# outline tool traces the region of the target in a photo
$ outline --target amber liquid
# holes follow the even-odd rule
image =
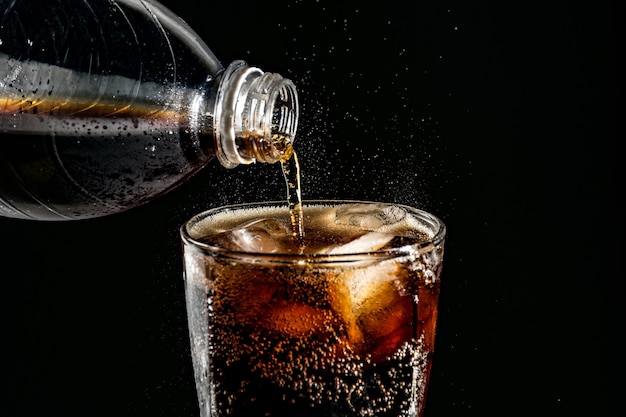
[[[163,120],[181,120],[185,118],[183,110],[179,111],[162,106],[142,102],[136,98],[122,97],[115,101],[105,100],[99,97],[72,97],[52,96],[47,98],[35,97],[18,98],[0,97],[0,115],[3,119],[2,129],[10,128],[10,124],[5,126],[7,118],[30,114],[48,117],[64,118],[68,117],[122,119],[149,118]]]
[[[289,150],[281,162],[284,176],[286,181],[287,189],[287,198],[291,221],[293,236],[303,249],[305,234],[304,228],[303,213],[301,191],[301,178],[299,161],[296,153],[290,145]]]

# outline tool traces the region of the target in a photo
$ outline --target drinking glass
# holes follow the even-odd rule
[[[181,227],[184,259],[185,296],[196,386],[201,417],[239,416],[340,417],[373,416],[377,417],[422,416],[433,352],[445,232],[445,226],[438,218],[424,211],[403,205],[356,201],[305,201],[303,205],[305,238],[301,241],[293,236],[289,209],[286,203],[270,202],[220,207],[196,215]]]

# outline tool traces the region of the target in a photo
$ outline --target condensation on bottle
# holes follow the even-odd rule
[[[77,1],[55,0],[0,0],[0,171],[0,216],[36,220],[66,220],[98,217],[123,211],[150,201],[181,184],[216,158],[226,168],[254,162],[275,163],[291,153],[298,122],[298,100],[295,85],[278,74],[266,72],[238,60],[224,67],[208,47],[185,22],[154,0],[103,0]]]

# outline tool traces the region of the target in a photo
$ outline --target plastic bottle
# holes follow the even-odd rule
[[[293,83],[277,74],[267,73],[236,60],[225,69],[203,41],[180,19],[158,2],[151,0],[0,0],[0,216],[40,220],[64,220],[97,217],[119,212],[152,200],[182,183],[216,157],[227,168],[256,161],[273,163],[290,154],[298,119],[297,93]]]

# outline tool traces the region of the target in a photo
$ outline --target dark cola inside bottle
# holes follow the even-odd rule
[[[298,102],[295,86],[289,80],[236,61],[224,68],[211,51],[185,23],[157,2],[149,0],[96,0],[69,5],[55,0],[17,0],[8,4],[0,17],[0,216],[40,220],[60,220],[96,217],[123,211],[152,200],[182,183],[216,157],[227,168],[254,162],[285,162],[293,152],[292,146],[298,122]]]

